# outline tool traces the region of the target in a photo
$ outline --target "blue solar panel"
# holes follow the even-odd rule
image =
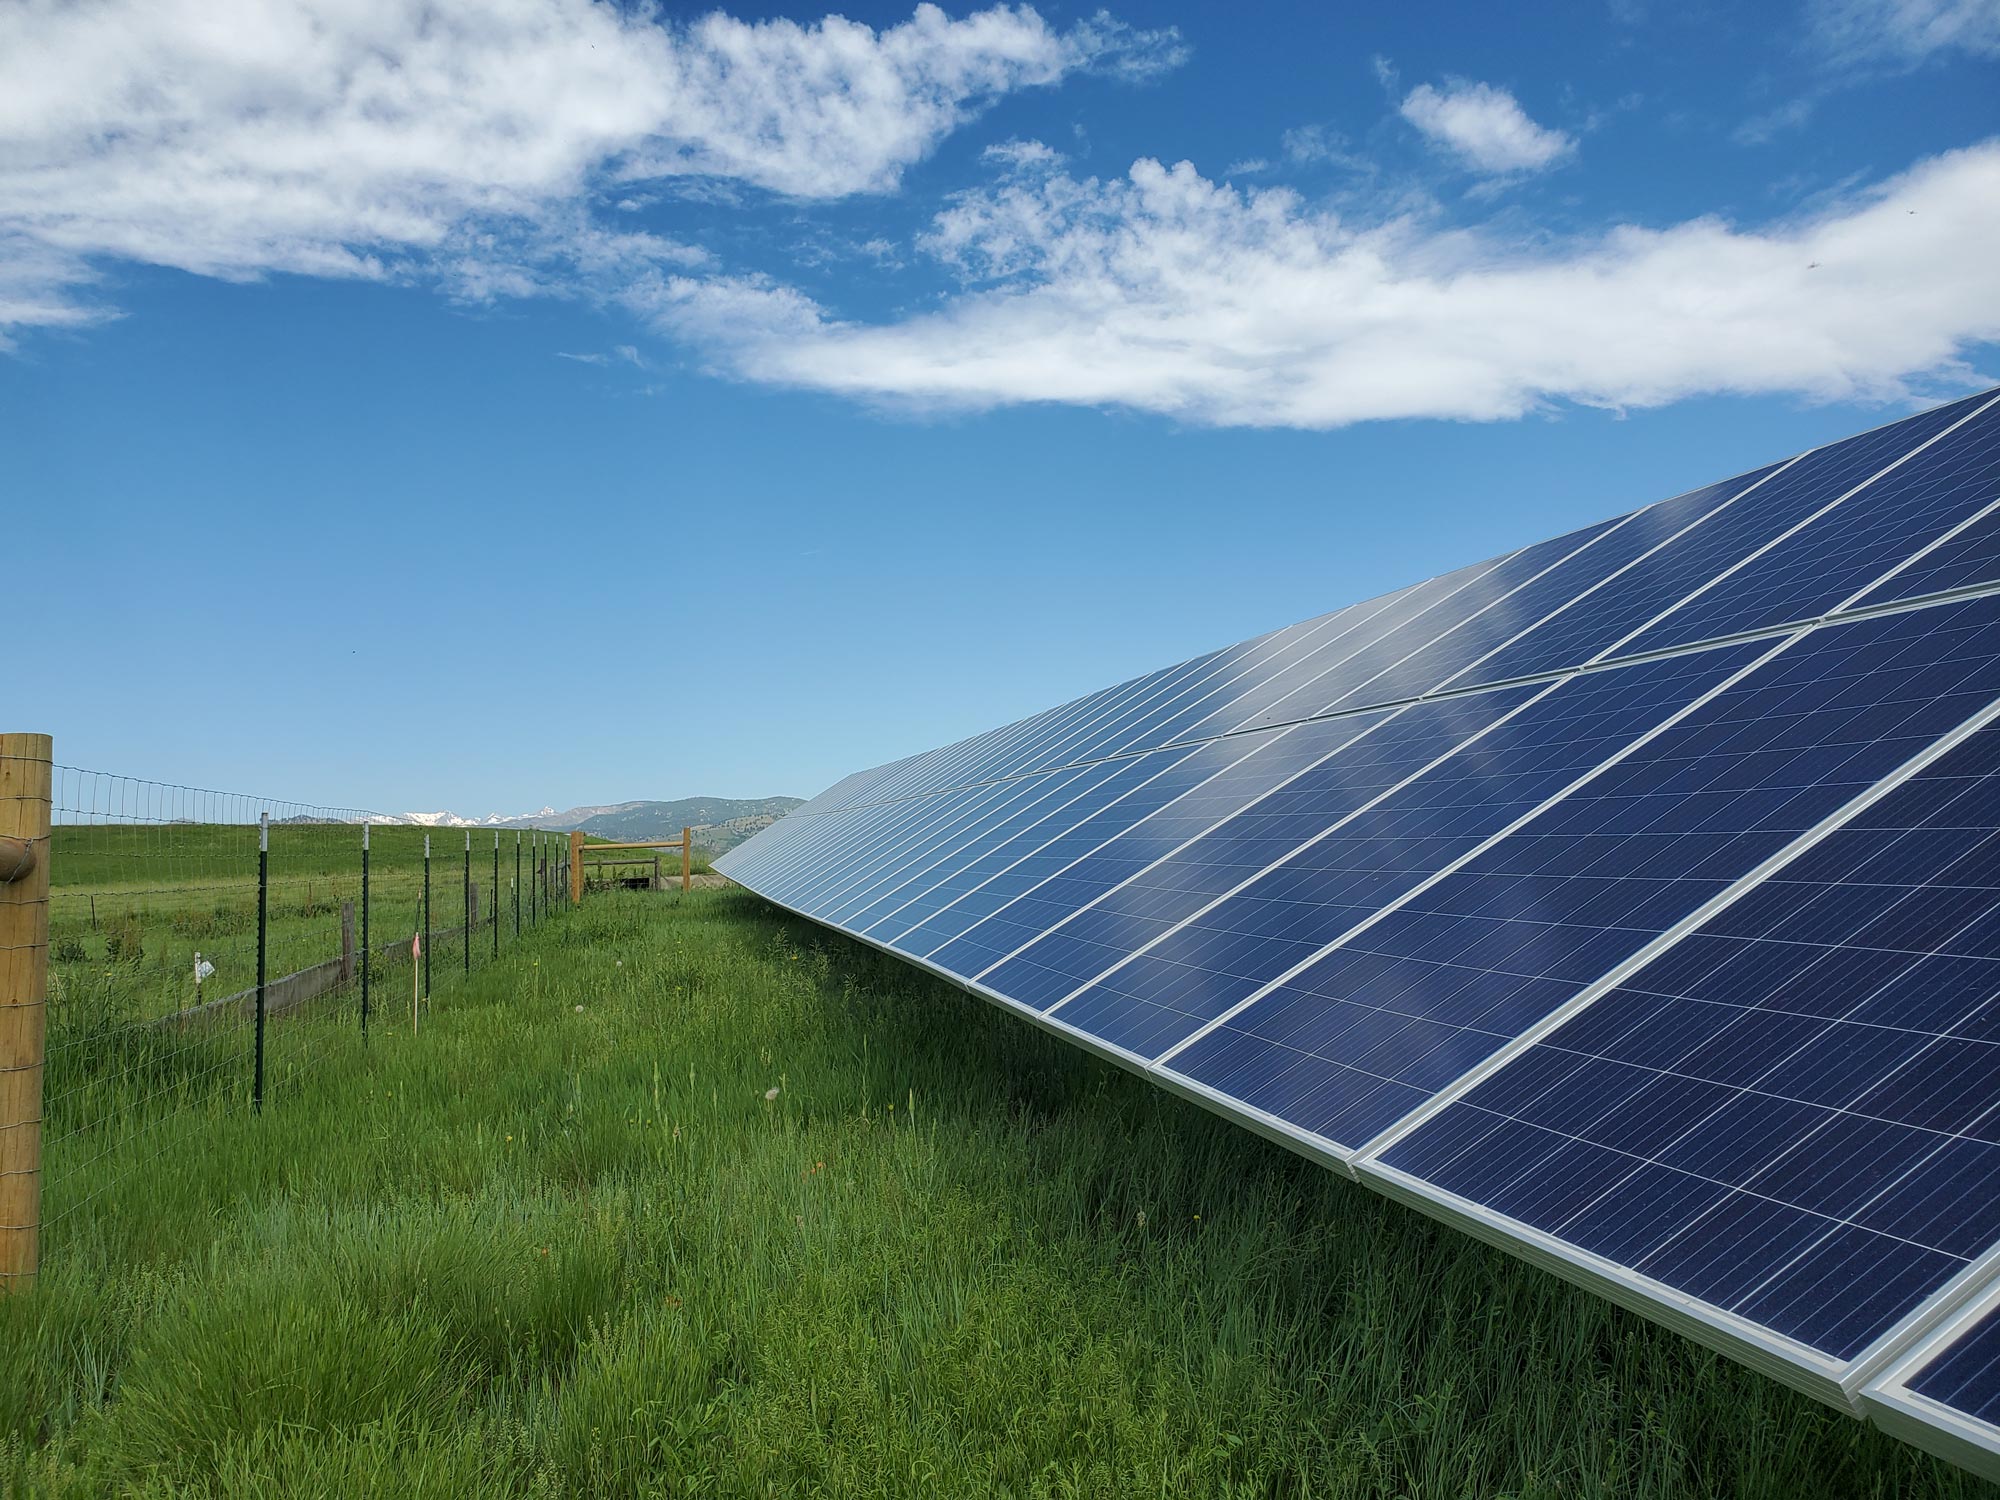
[[[1088,773],[1086,768],[1070,768],[977,787],[960,789],[892,805],[871,816],[879,832],[855,841],[801,896],[811,914],[837,923],[869,898],[867,893],[877,882],[900,880],[922,871],[985,828],[1007,820],[1050,799],[1058,798]]]
[[[1586,674],[1557,685],[1442,700],[1417,706],[1372,738],[1396,780],[1463,742],[1462,749],[1298,854],[1245,871],[1211,870],[1211,841],[1227,856],[1241,819],[1231,821],[1136,888],[1142,898],[1164,890],[1173,902],[1131,900],[1114,915],[1125,919],[1099,936],[1095,979],[1060,1008],[1062,1021],[1144,1055],[1157,1055],[1503,829],[1641,737],[1755,657],[1755,649],[1736,647],[1647,665],[1635,671]],[[1275,810],[1283,834],[1294,848],[1325,831],[1329,823],[1309,801]],[[1397,730],[1409,749],[1389,758],[1378,743]],[[1323,770],[1329,780],[1349,773],[1343,755]],[[1211,905],[1208,899],[1239,885],[1242,889]],[[1521,711],[1498,723],[1499,711],[1518,706]],[[988,981],[1006,989],[998,970]],[[1182,924],[1163,934],[1162,920]],[[1465,736],[1492,724],[1477,740]]]
[[[1946,408],[1818,449],[1767,472],[1762,479],[1600,589],[1485,659],[1453,682],[1454,686],[1511,679],[1570,667],[1598,658],[1731,568],[1965,414]]]
[[[1376,750],[1376,736],[1397,723],[1395,716],[1378,712],[1303,724],[1273,739],[1268,746],[1139,823],[997,913],[987,926],[1018,931],[1022,936],[1007,953],[1034,939],[1035,953],[1011,956],[976,975],[991,989],[1038,1009],[1056,1000],[1078,981],[1063,984],[1064,972],[1042,954],[1050,937],[1062,942],[1067,955],[1099,929],[1098,908],[1176,850],[1205,836],[1214,826],[1298,782],[1334,755],[1354,747],[1361,764],[1388,752]],[[932,956],[952,967],[949,947]],[[1387,743],[1398,743],[1392,731]]]
[[[1857,609],[2000,583],[2000,495],[1996,495],[1994,505],[1952,533],[1942,538],[1856,602]]]
[[[1176,1071],[1342,1146],[1357,1147],[1552,1011],[2000,693],[2000,600],[1983,599],[1918,615],[1879,617],[1810,634],[1524,826],[1332,951],[1173,1058]]]
[[[2000,1426],[2000,1307],[1985,1314],[1931,1362],[1905,1382],[1910,1390],[1990,1425]]]
[[[1842,1359],[1859,1353],[2000,1237],[2000,729],[1981,731],[1803,853],[1387,1151],[1384,1162]],[[2000,610],[1984,599],[1983,649],[2000,652]]]
[[[1009,865],[1023,849],[1060,834],[1103,811],[1186,756],[1187,750],[1167,750],[1088,766],[1055,797],[1042,798],[997,821],[988,822],[928,870],[916,871],[897,882],[876,881],[866,905],[847,903],[835,917],[841,924],[882,941],[929,917]]]
[[[2000,1311],[1960,1338],[1957,1324],[2000,1270],[2000,725],[1982,727],[2000,699],[2000,408],[1990,392],[1606,522],[1144,675],[955,743],[849,777],[718,862],[719,869],[786,906],[926,962],[1371,1181],[1635,1298],[1835,1400],[1940,1431],[1939,1402],[1991,1423],[2000,1387]],[[1966,1438],[2000,1473],[2000,1433]]]
[[[1397,628],[1399,623],[1431,601],[1449,597],[1494,566],[1490,561],[1435,579],[1370,604],[1313,622],[1315,628],[1286,642],[1284,651],[1272,653],[1226,676],[1217,675],[1154,707],[1147,716],[1093,737],[1072,751],[1080,758],[1201,739],[1238,728],[1256,707],[1284,695],[1288,683],[1303,680]]]
[[[1636,654],[1814,618],[1837,608],[2000,496],[2000,408],[1982,397],[1944,409],[1959,413],[1962,424],[1943,433],[1825,513],[1620,648],[1622,654]]]
[[[865,933],[877,922],[910,901],[917,900],[995,846],[1079,803],[1098,805],[1110,795],[1104,789],[1132,769],[1128,761],[1114,761],[1024,778],[980,816],[947,831],[920,858],[874,867],[824,907],[827,920]]]
[[[1287,737],[1288,731],[1270,731],[1210,742],[1194,749],[1172,771],[1090,818],[924,923],[923,930],[898,936],[896,945],[962,976],[977,975],[1131,871],[1098,866],[1093,875],[1083,874],[1083,862],[1117,839],[1125,839],[1123,860],[1138,860],[1141,846],[1164,852],[1218,818],[1218,807],[1238,806],[1246,785],[1268,786],[1297,768],[1288,747],[1245,767],[1241,777],[1223,781],[1221,774]],[[1372,719],[1344,720],[1346,735],[1365,731]]]
[[[1231,737],[1184,749],[1149,752],[1128,762],[1134,769],[1131,784],[1098,806],[1085,810],[1080,804],[1076,815],[1017,835],[953,878],[950,891],[940,888],[922,912],[879,924],[873,935],[913,955],[923,958],[1092,851],[1274,739],[1275,733]],[[972,973],[1005,955],[998,950]]]
[[[1566,561],[1596,555],[1595,543],[1621,524],[1616,519],[1523,549],[1498,562],[1447,597],[1306,681],[1256,714],[1239,714],[1232,722],[1214,721],[1217,729],[1243,724],[1262,725],[1315,716],[1338,706],[1357,707],[1386,703],[1413,696],[1436,685],[1436,675],[1412,693],[1383,688],[1379,680],[1412,655],[1526,588]],[[1570,573],[1569,596],[1593,580],[1586,569],[1583,578]]]

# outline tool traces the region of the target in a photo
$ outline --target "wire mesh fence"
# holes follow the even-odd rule
[[[229,1113],[282,1107],[307,1074],[378,1032],[416,1027],[430,994],[496,958],[508,942],[567,904],[567,842],[545,830],[433,829],[384,822],[365,810],[183,787],[56,764],[50,770],[45,1035],[42,1040],[39,1148],[41,1254],[60,1244],[107,1189],[199,1136],[204,1126]]]

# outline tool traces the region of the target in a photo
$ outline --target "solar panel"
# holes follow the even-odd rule
[[[841,782],[717,862],[724,873],[786,907],[897,953],[1251,1127],[1967,1463],[2000,1450],[2000,1042],[2000,399],[1989,392],[1128,682]]]
[[[2000,1238],[2000,960],[2000,729],[1979,731],[1820,839],[1381,1154],[1380,1163],[1426,1189],[1455,1195],[1799,1343],[1834,1362],[1855,1360]],[[1960,642],[2000,651],[2000,599],[1953,607],[1987,615],[1982,632],[1959,623]],[[1977,669],[1962,702],[2000,693],[1990,667]]]
[[[2000,1481],[2000,1282],[1989,1283],[1983,1294],[1927,1336],[1887,1372],[1864,1388],[1863,1399],[1868,1414],[1887,1430],[1930,1449],[1989,1479]]]

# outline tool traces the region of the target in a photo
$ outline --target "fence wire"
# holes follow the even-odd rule
[[[42,1117],[42,1253],[102,1194],[234,1111],[281,1108],[328,1059],[361,1046],[367,1033],[406,1030],[429,995],[496,957],[509,940],[564,902],[567,843],[543,831],[434,829],[384,823],[365,810],[190,788],[56,764],[53,788],[48,994]]]

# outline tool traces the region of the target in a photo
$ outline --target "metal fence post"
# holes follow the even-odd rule
[[[432,932],[431,923],[431,838],[427,832],[424,839],[423,888],[422,991],[424,998],[429,998],[431,987]]]
[[[498,831],[494,832],[491,911],[492,945],[493,956],[497,958],[499,951],[500,906],[498,889],[500,876],[500,835]]]
[[[471,967],[470,955],[473,921],[471,878],[470,873],[471,837],[469,829],[465,834],[464,843],[462,905],[463,929],[463,971],[468,975]]]
[[[517,940],[521,933],[522,925],[521,890],[523,834],[517,829],[515,876],[513,894],[514,934]]]
[[[253,1109],[261,1114],[265,1074],[268,898],[269,813],[260,813],[259,830],[256,980],[255,1009],[255,1052],[253,1086]]]
[[[32,1286],[39,1262],[41,1157],[51,843],[52,739],[44,734],[0,734],[0,1294]]]
[[[370,825],[364,822],[361,858],[361,971],[360,1016],[362,1035],[366,1038],[370,1009],[371,952],[370,934]]]

